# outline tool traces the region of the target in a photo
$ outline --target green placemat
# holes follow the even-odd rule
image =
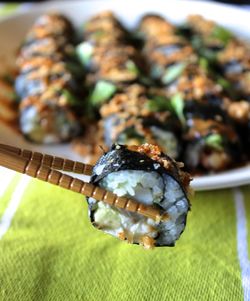
[[[244,223],[244,213],[250,205],[246,200],[250,194],[250,188],[197,193],[192,203],[192,210],[189,216],[186,230],[174,248],[157,248],[149,252],[139,246],[126,244],[95,229],[88,220],[86,204],[82,196],[36,180],[31,180],[26,177],[20,177],[17,183],[11,183],[6,193],[9,200],[1,216],[5,222],[10,219],[8,227],[2,232],[3,225],[0,221],[0,300],[191,300],[243,300],[242,273],[241,265],[248,250],[236,250],[248,245],[243,234],[248,228],[238,224]],[[10,215],[10,207],[16,208]],[[245,202],[240,198],[245,196]],[[247,286],[245,294],[250,289]]]

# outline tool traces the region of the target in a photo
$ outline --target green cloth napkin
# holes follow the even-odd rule
[[[243,300],[245,292],[245,300],[249,300],[249,288],[250,264],[247,256],[249,247],[246,232],[247,228],[244,212],[250,220],[250,187],[233,190],[225,190],[209,192],[198,192],[192,202],[192,210],[189,215],[186,230],[174,248],[158,248],[148,251],[139,246],[127,244],[97,230],[90,224],[87,214],[87,206],[83,196],[24,176],[12,174],[12,180],[0,199],[0,300],[136,300]]]
[[[238,189],[196,193],[192,201],[192,210],[189,216],[186,230],[174,248],[157,248],[149,252],[139,246],[127,244],[97,230],[90,224],[87,214],[87,206],[83,196],[2,169],[0,173],[0,300],[8,301],[31,300],[82,300],[87,301],[138,300],[227,300],[250,300],[249,224],[250,218],[250,186]],[[11,10],[5,8],[5,13]]]

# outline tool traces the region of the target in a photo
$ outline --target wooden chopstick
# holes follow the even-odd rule
[[[88,197],[92,197],[98,201],[102,201],[110,205],[132,212],[138,213],[157,221],[168,218],[168,215],[162,215],[159,209],[152,206],[141,204],[134,200],[129,198],[123,197],[119,197],[111,192],[105,190],[105,189],[72,177],[68,175],[62,173],[47,166],[43,165],[43,163],[38,163],[33,160],[28,159],[12,153],[7,150],[0,149],[0,165],[2,166],[38,179],[61,187],[75,192],[80,193]]]
[[[73,172],[78,174],[91,175],[92,173],[93,166],[88,164],[84,164],[84,163],[78,161],[74,161],[67,159],[55,156],[47,155],[49,154],[44,154],[37,152],[33,152],[29,150],[23,149],[8,145],[4,144],[0,144],[0,150],[4,150],[22,157],[35,162],[38,164],[42,164],[42,165],[50,167],[57,170],[61,170],[69,172]]]

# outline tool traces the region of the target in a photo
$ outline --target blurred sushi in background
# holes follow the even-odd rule
[[[106,145],[110,147],[114,142],[127,145],[138,145],[146,142],[160,146],[163,152],[167,152],[172,157],[176,159],[178,158],[181,150],[181,143],[180,139],[181,131],[181,125],[176,115],[172,113],[169,100],[165,97],[163,92],[159,89],[151,89],[138,85],[129,86],[123,93],[115,95],[108,104],[103,105],[101,109],[102,127],[104,130],[104,137]]]
[[[81,127],[76,112],[78,108],[79,111],[81,94],[79,87],[78,76],[78,64],[74,50],[74,31],[70,21],[63,16],[56,14],[42,15],[35,23],[28,33],[20,50],[17,61],[19,69],[19,74],[16,79],[15,85],[17,93],[20,98],[20,127],[22,132],[26,138],[33,142],[40,143],[58,143],[70,140],[80,133]]]
[[[212,21],[198,15],[190,15],[185,26],[189,29],[192,44],[197,51],[199,55],[206,63],[210,70],[211,76],[222,86],[224,91],[231,99],[230,105],[228,103],[227,110],[229,116],[232,120],[237,132],[240,137],[246,156],[249,157],[250,138],[250,113],[249,109],[250,93],[250,46],[249,42],[241,40],[228,30]]]
[[[138,33],[142,40],[143,46],[142,50],[150,65],[149,69],[150,77],[157,81],[160,85],[167,86],[177,78],[187,64],[193,63],[198,61],[198,57],[192,47],[185,38],[177,34],[177,27],[171,24],[161,17],[162,16],[148,14],[142,18],[138,29]]]
[[[95,16],[85,23],[83,33],[83,42],[77,46],[77,54],[82,63],[84,68],[87,73],[86,80],[86,84],[90,91],[88,98],[89,105],[95,110],[101,107],[101,105],[110,100],[116,92],[121,92],[129,85],[135,83],[140,83],[141,79],[141,75],[145,73],[145,62],[140,53],[133,44],[133,42],[129,33],[117,19],[112,12],[104,12]]]
[[[139,145],[143,143],[158,145],[162,152],[167,153],[174,159],[183,161],[187,169],[194,174],[217,172],[243,164],[249,157],[250,137],[249,78],[249,45],[221,26],[200,16],[194,15],[189,16],[184,24],[173,24],[161,16],[149,13],[143,16],[132,31],[127,29],[113,12],[105,11],[95,15],[83,24],[81,33],[76,30],[67,18],[59,14],[49,14],[41,16],[34,24],[27,34],[18,52],[17,65],[19,70],[15,82],[15,87],[20,103],[19,123],[22,133],[28,140],[38,143],[59,143],[73,139],[73,148],[86,157],[91,157],[93,162],[99,157],[103,149],[108,149],[115,143],[127,145]]]

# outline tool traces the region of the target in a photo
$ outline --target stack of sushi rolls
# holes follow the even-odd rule
[[[238,101],[235,101],[230,103],[227,109],[228,113],[232,120],[242,143],[242,149],[245,155],[245,159],[250,159],[250,151],[249,153],[250,147],[250,102],[246,100],[242,100]]]
[[[220,116],[216,121],[216,118],[192,117],[187,118],[187,127],[183,136],[183,138],[185,145],[185,150],[183,157],[185,163],[189,170],[196,171],[219,171],[224,170],[233,165],[233,164],[237,159],[240,163],[243,159],[241,156],[239,138],[235,130],[230,123],[220,120]],[[207,107],[208,111],[209,107]]]
[[[230,43],[235,40],[235,39],[230,31],[210,20],[208,20],[199,15],[190,15],[187,20],[186,27],[189,28],[190,34],[190,39],[193,46],[199,54],[205,58],[211,63],[216,60],[220,52],[227,48]]]
[[[110,191],[120,196],[124,196],[131,197],[141,203],[155,206],[168,216],[167,220],[157,221],[152,220],[136,213],[130,213],[123,209],[119,209],[101,202],[97,202],[94,198],[88,198],[89,210],[89,214],[92,224],[99,229],[119,239],[128,241],[129,243],[140,244],[147,248],[151,248],[155,246],[174,246],[176,242],[185,228],[187,216],[190,206],[188,198],[189,184],[191,179],[189,174],[182,171],[183,164],[175,161],[160,151],[159,147],[148,144],[144,144],[136,147],[116,144],[112,146],[111,150],[104,154],[99,160],[94,167],[91,182]]]
[[[249,110],[250,96],[250,45],[246,42],[239,39],[226,29],[220,26],[214,22],[206,19],[198,15],[189,16],[187,24],[192,32],[192,43],[196,48],[203,59],[206,58],[210,65],[213,64],[213,73],[218,81],[233,100],[227,108],[227,110],[234,123],[243,142],[243,146],[245,149],[245,153],[248,154],[250,145],[250,114]]]
[[[103,135],[107,146],[110,147],[114,142],[129,145],[139,145],[145,142],[159,145],[163,152],[167,152],[172,158],[178,158],[181,150],[181,144],[180,139],[182,127],[180,122],[176,115],[171,110],[171,105],[161,89],[153,88],[147,88],[137,84],[129,86],[123,93],[118,93],[111,99],[109,103],[103,105],[100,111],[102,119],[100,128],[104,129]]]
[[[72,25],[68,19],[64,16],[59,14],[46,14],[39,17],[35,22],[27,34],[24,41],[22,46],[19,52],[19,56],[17,62],[19,66],[24,60],[39,56],[42,57],[46,57],[59,60],[61,59],[65,60],[66,57],[71,57],[74,52],[74,46],[73,48],[74,38],[74,30]]]
[[[183,151],[181,156],[185,164],[190,170],[215,171],[222,170],[228,167],[234,162],[236,153],[240,146],[238,136],[233,127],[227,112],[227,107],[232,101],[224,95],[223,87],[215,81],[208,71],[207,65],[203,64],[193,47],[186,38],[179,34],[177,28],[169,23],[162,17],[155,15],[146,15],[141,21],[139,27],[139,31],[144,40],[144,51],[150,62],[151,66],[151,76],[158,80],[160,85],[165,87],[166,95],[170,102],[170,106],[177,116],[182,125],[182,131]]]
[[[215,69],[213,71],[218,73],[217,78],[221,75],[223,77],[224,85],[230,85],[230,88],[235,90],[234,98],[246,99],[250,100],[250,87],[249,89],[250,82],[249,77],[250,79],[250,45],[246,42],[241,40],[234,36],[231,32],[212,21],[204,18],[198,15],[190,15],[187,24],[192,32],[192,36],[191,38],[192,44],[198,52],[200,56],[208,61],[209,65],[213,64]]]
[[[234,162],[237,155],[237,160],[241,160],[237,153],[240,149],[240,143],[239,139],[227,110],[232,101],[223,94],[223,90],[221,86],[217,84],[210,78],[206,72],[196,65],[189,65],[179,78],[174,89],[169,89],[170,101],[183,126],[183,140],[184,144],[183,161],[190,170],[195,170],[200,169],[208,171],[214,171],[223,170],[229,167]]]
[[[234,40],[229,43],[227,47],[218,55],[218,59],[217,61],[222,73],[226,80],[230,83],[237,93],[238,98],[246,100],[250,102],[250,45],[245,42]]]
[[[113,14],[112,12],[104,12],[89,20],[84,26],[84,41],[78,45],[77,50],[78,55],[82,62],[87,73],[86,79],[86,83],[90,90],[89,101],[91,106],[95,107],[99,107],[106,102],[118,91],[122,91],[124,87],[139,81],[140,76],[143,65],[143,61],[137,49],[134,47],[129,34]]]
[[[80,126],[76,112],[76,108],[79,108],[80,104],[79,73],[78,65],[75,54],[74,45],[74,31],[72,25],[64,16],[57,14],[49,14],[39,17],[27,35],[19,52],[17,62],[19,70],[19,74],[16,79],[15,85],[16,91],[21,101],[20,106],[20,123],[21,131],[27,139],[36,143],[57,143],[67,141],[79,134],[80,130]]]
[[[181,74],[186,65],[197,62],[198,58],[192,47],[185,38],[177,34],[177,28],[158,15],[147,15],[142,18],[139,25],[138,32],[143,42],[143,52],[150,65],[150,76],[160,84],[167,86],[174,83],[176,78]]]

